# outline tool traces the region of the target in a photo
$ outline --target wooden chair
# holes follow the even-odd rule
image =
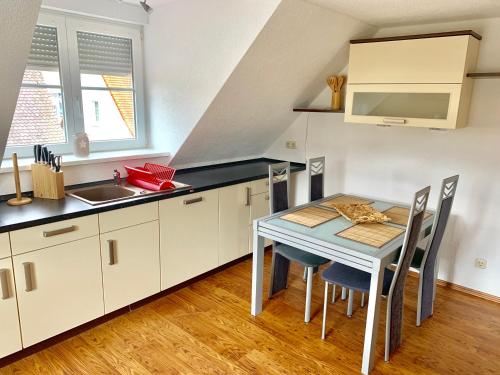
[[[430,187],[426,187],[415,194],[411,208],[407,227],[400,257],[395,271],[385,269],[383,282],[382,295],[387,296],[387,303],[385,347],[385,360],[388,361],[390,356],[401,344],[401,338],[403,314],[403,308],[404,288],[409,270],[418,242],[430,191]],[[371,274],[340,263],[335,263],[323,272],[322,277],[325,281],[324,309],[323,314],[322,339],[325,339],[326,331],[326,322],[329,288],[330,283],[341,285],[349,289],[369,293],[371,281]],[[379,296],[370,296],[370,298],[379,298]]]
[[[329,259],[324,258],[281,243],[275,242],[273,245],[273,252],[269,293],[270,299],[275,293],[288,287],[288,276],[290,261],[294,261],[304,266],[307,271],[306,298],[304,320],[307,324],[310,320],[313,277],[314,269],[329,262]],[[270,209],[271,213],[283,211],[289,208],[290,179],[290,162],[274,164],[269,166],[269,183]]]

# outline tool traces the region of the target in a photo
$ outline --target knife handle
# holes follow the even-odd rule
[[[42,162],[41,161],[42,147],[39,143],[37,146],[36,144],[36,152],[37,158],[36,156],[37,162],[38,163]]]

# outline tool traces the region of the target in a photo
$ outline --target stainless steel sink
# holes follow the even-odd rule
[[[85,202],[91,205],[96,205],[109,203],[129,199],[140,196],[159,194],[166,194],[181,190],[189,189],[192,186],[177,182],[173,182],[175,188],[169,190],[159,191],[154,191],[141,188],[128,184],[122,185],[106,184],[71,190],[67,191],[66,195],[70,196]]]

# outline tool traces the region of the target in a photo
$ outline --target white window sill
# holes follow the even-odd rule
[[[162,152],[152,149],[137,149],[133,150],[126,150],[114,151],[96,152],[92,153],[87,157],[77,157],[73,155],[62,155],[62,167],[89,164],[95,164],[115,161],[132,160],[162,157],[170,157],[170,152]],[[19,170],[30,170],[34,160],[31,158],[19,158],[18,161]],[[4,159],[1,164],[0,173],[8,173],[13,171],[12,159]]]

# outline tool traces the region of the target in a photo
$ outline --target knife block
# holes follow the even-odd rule
[[[53,171],[48,165],[42,164],[32,164],[31,167],[32,172],[33,192],[34,197],[46,199],[60,199],[64,198],[65,191],[64,190],[64,175],[62,171],[58,172]]]

